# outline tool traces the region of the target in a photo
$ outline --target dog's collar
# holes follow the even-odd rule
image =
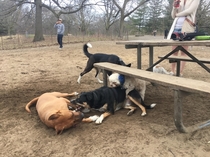
[[[121,86],[124,84],[125,80],[125,79],[124,75],[122,75],[120,74],[118,78],[119,81]]]

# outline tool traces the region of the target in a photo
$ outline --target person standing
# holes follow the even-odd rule
[[[172,18],[176,20],[175,23],[174,27],[170,29],[173,29],[173,33],[190,33],[195,32],[195,24],[196,14],[198,7],[200,3],[200,0],[174,0],[173,7],[171,14]],[[180,72],[181,77],[183,75],[183,71],[186,63],[185,61],[181,61]],[[176,75],[176,63],[170,63],[172,64],[171,69],[171,74]],[[181,56],[186,56],[186,54],[185,53],[181,51]],[[188,46],[184,46],[182,47],[186,50],[188,50]],[[174,56],[178,56],[178,51],[173,54]],[[176,47],[177,46],[172,46],[172,50],[174,50]]]
[[[155,30],[157,29],[153,30],[153,36],[156,36],[157,30]]]
[[[62,24],[62,19],[57,19],[59,20],[55,23],[54,28],[58,29],[57,30],[57,41],[59,45],[59,48],[62,49],[63,47],[63,42],[62,41],[65,29],[65,27],[63,23]]]
[[[169,32],[167,28],[166,28],[164,32],[164,39],[167,39],[168,33]]]

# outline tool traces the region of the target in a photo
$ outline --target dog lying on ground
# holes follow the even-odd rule
[[[48,127],[55,128],[56,132],[56,134],[61,134],[64,129],[67,129],[81,122],[84,117],[84,115],[82,112],[78,112],[72,111],[68,109],[68,105],[70,104],[70,101],[63,97],[71,96],[75,96],[79,93],[74,92],[70,94],[66,93],[54,92],[50,92],[52,93],[45,93],[40,96],[33,99],[25,106],[26,111],[31,112],[29,108],[31,108],[29,107],[35,103],[36,103],[36,109],[40,118],[42,122],[48,126]]]
[[[83,119],[83,122],[90,122],[95,121],[96,124],[101,124],[104,119],[112,114],[113,114],[118,110],[122,108],[130,109],[130,111],[126,115],[130,115],[135,111],[136,107],[132,106],[131,103],[137,104],[141,109],[142,110],[142,114],[140,115],[145,116],[146,112],[145,108],[153,108],[155,105],[146,106],[142,100],[140,95],[139,95],[138,91],[134,90],[128,93],[128,101],[127,99],[125,104],[126,95],[125,91],[126,90],[119,86],[111,88],[112,87],[106,87],[104,86],[93,91],[81,93],[77,99],[71,100],[72,104],[83,106],[85,109],[86,107],[91,108],[98,109],[106,105],[106,111],[99,117],[95,116]],[[138,103],[141,102],[142,104]]]
[[[112,64],[124,65],[125,67],[125,63],[117,56],[112,54],[106,54],[100,53],[92,54],[88,52],[88,48],[90,48],[93,46],[89,43],[83,45],[83,51],[84,53],[88,58],[87,64],[83,72],[81,73],[80,74],[78,79],[77,82],[80,83],[82,76],[91,71],[94,67],[94,63],[105,62],[114,63]],[[99,83],[103,83],[104,82],[100,80],[99,76],[99,72],[100,72],[98,68],[94,68],[96,69],[96,74],[95,76]],[[112,74],[110,73],[112,72],[108,72],[108,75]]]
[[[159,64],[153,67],[153,71],[154,73],[158,73],[170,75],[174,75],[173,74],[172,72],[169,72],[164,68],[160,65]]]
[[[112,114],[114,114],[117,104],[122,103],[125,99],[125,90],[120,87],[113,88],[105,87],[105,86],[89,92],[84,92],[79,95],[79,97],[73,100],[70,102],[76,105],[80,105],[86,108],[100,109],[102,107],[106,104],[107,105],[106,112],[104,113],[98,118],[97,119],[95,123],[98,124],[102,123],[102,122],[104,119]],[[84,118],[83,121],[84,122],[91,122],[93,121],[88,118]]]

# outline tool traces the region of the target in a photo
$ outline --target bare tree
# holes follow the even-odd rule
[[[120,26],[119,37],[121,37],[122,39],[124,28],[124,22],[125,18],[132,14],[135,10],[139,8],[140,6],[149,1],[150,0],[124,0],[121,6],[121,1],[113,0],[112,0],[115,5],[116,5],[120,12]]]
[[[197,15],[196,22],[198,29],[198,31],[206,32],[210,33],[210,2],[205,0],[201,0],[200,5],[197,11]]]
[[[76,16],[74,23],[75,21],[75,25],[77,25],[77,28],[78,26],[80,32],[84,35],[88,33],[90,24],[94,22],[95,16],[95,10],[93,13],[93,8],[91,6],[88,6],[84,7],[74,14],[76,14],[75,18]]]
[[[32,1],[28,0],[11,0],[12,4],[8,6],[5,10],[3,10],[1,14],[8,15],[12,13],[10,12],[13,12],[18,9],[18,7],[23,5],[24,4],[34,4],[36,8],[35,23],[35,35],[33,41],[39,41],[44,40],[42,28],[42,9],[43,7],[48,9],[49,10],[58,18],[63,14],[70,14],[74,13],[78,11],[82,8],[87,5],[92,5],[87,3],[90,0],[67,0],[69,1],[63,0],[36,0]]]
[[[33,41],[36,42],[34,41],[39,41],[44,40],[42,25],[42,0],[35,0],[36,11],[35,22],[36,26],[35,24],[35,35]]]
[[[102,9],[103,13],[102,17],[105,25],[106,34],[108,34],[110,28],[120,17],[119,10],[113,2],[112,0],[101,0],[102,5],[101,3],[102,7],[103,5]]]
[[[147,15],[148,20],[146,24],[147,26],[147,30],[148,32],[152,32],[154,30],[160,31],[160,32],[164,30],[163,25],[163,8],[164,10],[163,4],[163,0],[156,0],[154,1],[150,1],[148,6]]]
[[[11,6],[9,5],[14,5],[14,2],[8,1],[0,1],[0,11],[1,9],[0,18],[1,21],[0,26],[0,33],[2,34],[6,34],[10,36],[12,32],[13,29],[14,31],[14,26],[17,20],[17,19],[19,12],[15,9],[17,8],[5,9],[8,5]]]

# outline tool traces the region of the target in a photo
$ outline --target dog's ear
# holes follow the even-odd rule
[[[48,119],[49,120],[53,120],[59,118],[61,116],[61,112],[59,111],[57,112],[56,113],[51,115]]]
[[[131,63],[130,63],[126,65],[127,67],[131,67]]]

